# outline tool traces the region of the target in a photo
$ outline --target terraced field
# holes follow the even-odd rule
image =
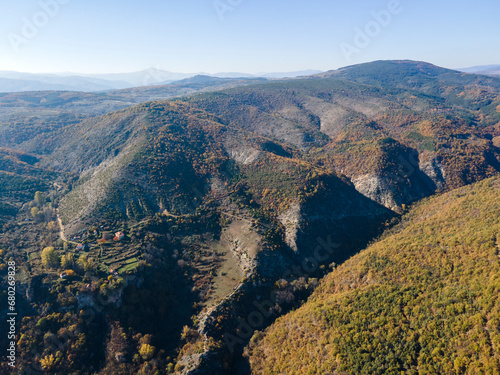
[[[113,270],[122,273],[136,268],[138,263],[139,248],[135,247],[128,247],[122,243],[106,243],[108,244],[103,244],[95,248],[97,255],[96,259],[100,265],[105,267],[108,271]]]

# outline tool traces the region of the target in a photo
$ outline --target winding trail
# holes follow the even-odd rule
[[[56,211],[57,221],[60,229],[59,234],[60,239],[65,242],[71,243],[77,245],[78,245],[76,242],[67,240],[66,236],[64,232],[64,226],[60,217],[59,211],[57,208]]]

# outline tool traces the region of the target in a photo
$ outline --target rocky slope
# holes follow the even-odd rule
[[[498,136],[495,126],[500,120],[499,83],[497,79],[464,74],[417,62],[377,62],[323,74],[318,77],[235,89],[193,97],[187,100],[194,105],[215,114],[228,124],[279,140],[306,152],[310,157],[348,176],[362,193],[391,209],[400,211],[402,206],[439,191],[460,186],[497,173],[500,169],[498,148],[493,140]]]

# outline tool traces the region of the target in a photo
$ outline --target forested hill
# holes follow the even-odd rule
[[[394,210],[435,192],[458,187],[498,173],[500,169],[499,157],[500,135],[500,79],[473,75],[440,68],[430,64],[410,61],[383,61],[354,66],[308,78],[244,87],[196,96],[186,99],[192,104],[218,116],[233,126],[274,138],[305,151],[308,158],[348,176],[361,193]]]
[[[402,218],[402,222],[379,240],[328,275],[305,305],[296,311],[280,319],[266,331],[255,333],[247,351],[254,374],[315,374],[338,373],[371,374],[375,373],[440,374],[496,374],[500,366],[499,294],[500,288],[500,178],[493,178],[421,202]]]

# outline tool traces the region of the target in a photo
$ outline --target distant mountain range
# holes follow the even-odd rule
[[[476,66],[467,68],[457,69],[460,71],[468,73],[487,75],[494,76],[500,76],[500,64],[495,64],[497,65],[488,65]]]
[[[222,78],[257,78],[261,77],[271,79],[292,78],[320,73],[322,72],[318,70],[309,70],[289,72],[267,73],[251,74],[235,72],[223,72],[214,74],[204,73],[178,73],[170,72],[154,68],[149,68],[141,71],[129,73],[101,74],[93,74],[93,75],[74,73],[40,74],[26,73],[11,71],[0,71],[0,92],[13,92],[55,90],[80,91],[88,92],[103,91],[154,85],[163,85],[201,75]]]
[[[293,78],[323,73],[319,70],[304,70],[300,71],[250,74],[239,72],[221,72],[213,74],[203,72],[193,73],[183,73],[171,72],[155,68],[148,68],[141,71],[126,73],[98,74],[86,74],[66,72],[61,73],[45,74],[26,73],[13,71],[0,71],[0,92],[10,92],[43,91],[48,90],[93,92],[115,90],[138,87],[160,85],[165,85],[197,76],[202,76],[220,78],[263,78],[272,79]],[[461,72],[493,76],[500,76],[500,65],[485,65],[466,68],[456,69]]]

